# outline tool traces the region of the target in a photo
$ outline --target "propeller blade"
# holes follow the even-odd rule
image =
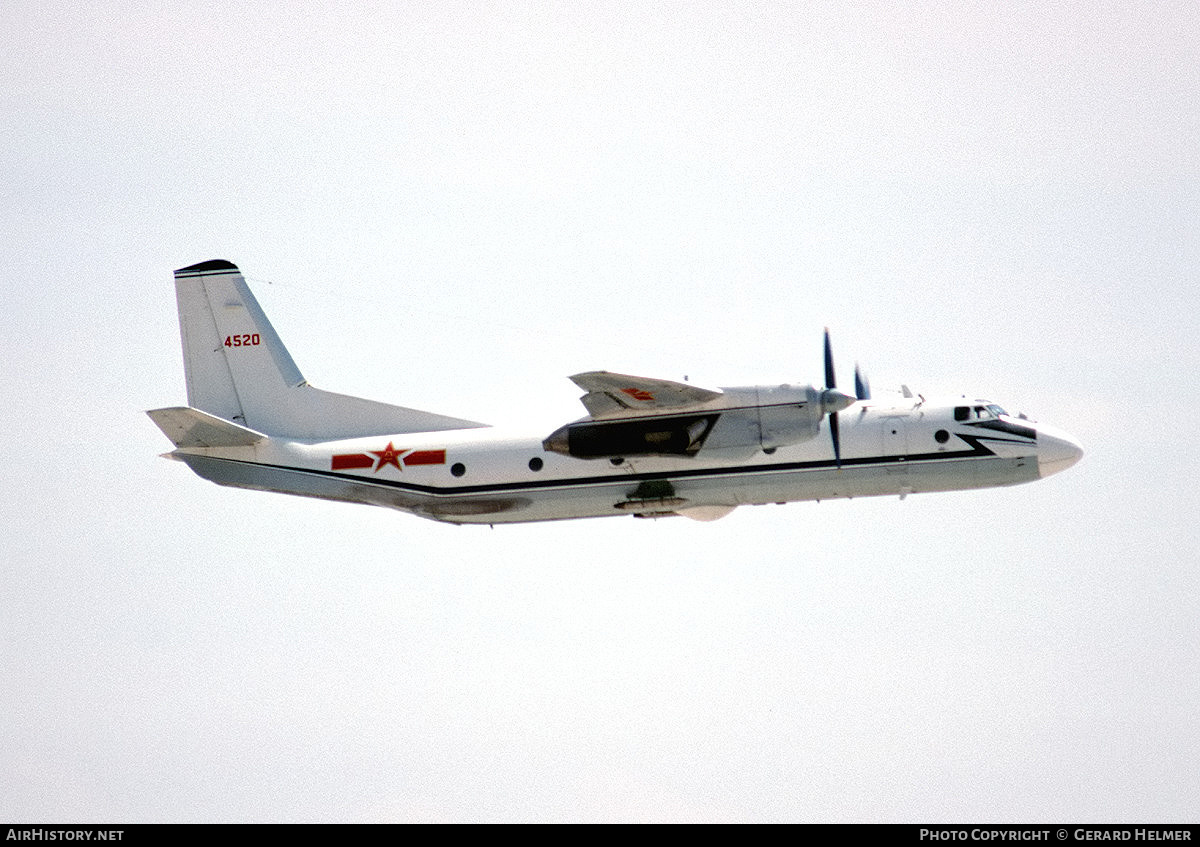
[[[830,429],[836,466],[839,471],[841,466],[840,461],[841,454],[840,445],[840,437],[838,417],[838,412],[833,412],[830,416]]]
[[[826,386],[821,396],[822,410],[829,415],[829,426],[836,466],[840,471],[841,463],[840,430],[839,425],[838,412],[852,405],[859,398],[850,396],[836,390],[836,378],[829,330],[826,326],[824,333],[824,365]],[[856,369],[856,391],[860,388]]]
[[[871,398],[869,381],[861,371],[858,364],[856,362],[855,371],[855,393],[860,400],[866,400]]]
[[[825,388],[836,388],[836,377],[834,369],[829,329],[826,327],[824,333],[824,354]]]

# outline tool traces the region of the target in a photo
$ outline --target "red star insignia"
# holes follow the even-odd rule
[[[397,450],[390,441],[384,451],[368,451],[378,457],[378,462],[374,469],[376,473],[386,465],[393,465],[398,471],[402,470],[399,460],[400,456],[407,450]]]

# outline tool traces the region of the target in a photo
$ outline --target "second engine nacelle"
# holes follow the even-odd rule
[[[544,449],[582,459],[607,458],[644,455],[675,456],[694,456],[703,449],[752,453],[761,449],[769,450],[811,439],[818,435],[822,418],[832,404],[842,408],[854,400],[844,395],[831,396],[810,386],[781,385],[776,387],[747,387],[723,389],[719,399],[690,412],[605,419],[587,419],[562,426],[543,441]]]

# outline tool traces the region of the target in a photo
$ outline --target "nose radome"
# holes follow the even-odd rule
[[[1044,478],[1064,470],[1076,464],[1083,455],[1083,448],[1076,439],[1067,433],[1050,427],[1038,426],[1037,451],[1040,477]]]

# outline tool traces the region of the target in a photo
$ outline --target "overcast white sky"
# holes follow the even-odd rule
[[[1190,821],[1200,806],[1200,614],[1195,443],[1200,195],[1200,13],[1194,3],[590,3],[86,4],[8,1],[0,9],[6,44],[0,55],[0,431],[8,448],[0,494],[0,819],[34,821]],[[844,383],[859,358],[876,386],[984,396],[1076,434],[1088,452],[1075,469],[1029,486],[971,493],[742,509],[715,524],[614,519],[492,529],[446,527],[396,512],[219,488],[156,456],[170,447],[142,410],[185,402],[171,269],[215,257],[239,263],[308,379],[320,387],[546,433],[583,412],[566,374],[601,368],[717,385],[821,379],[820,328],[830,325]]]

